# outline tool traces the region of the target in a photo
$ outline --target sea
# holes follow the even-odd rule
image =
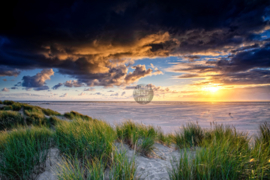
[[[266,122],[270,122],[270,101],[258,102],[185,102],[167,101],[158,102],[154,101],[144,105],[133,101],[126,101],[122,102],[116,101],[69,101],[24,101],[25,103],[51,109],[63,113],[68,112],[73,110],[97,119],[103,120],[113,125],[120,123],[126,120],[131,120],[148,125],[158,126],[166,133],[172,133],[182,128],[182,126],[190,122],[198,123],[202,128],[211,128],[211,123],[215,122],[215,123],[234,126],[239,131],[247,132],[250,135],[255,135],[258,131],[259,124]]]

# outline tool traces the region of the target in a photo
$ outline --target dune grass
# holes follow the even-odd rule
[[[5,106],[0,109],[5,110],[7,111],[8,110],[13,110],[13,109],[12,105],[7,105]]]
[[[7,105],[11,105],[16,102],[9,100],[5,100],[4,99],[3,104]]]
[[[15,111],[17,111],[21,110],[22,106],[22,103],[14,102],[12,105],[12,109]]]
[[[117,125],[116,126],[116,131],[118,140],[123,142],[127,144],[132,148],[134,149],[136,146],[136,150],[142,154],[143,155],[148,156],[153,150],[153,146],[158,133],[156,129],[152,126],[148,126],[130,121],[126,121],[122,123]]]
[[[112,145],[116,138],[115,133],[112,127],[108,124],[102,121],[85,121],[78,119],[71,122],[67,122],[56,125],[56,132],[55,141],[57,146],[62,153],[68,156],[74,156],[79,158],[83,158],[81,157],[92,159],[96,158],[101,159],[106,162],[109,158],[112,151]]]
[[[121,180],[131,180],[136,179],[135,176],[135,174],[137,167],[135,164],[135,156],[134,156],[130,159],[127,158],[126,153],[125,151],[119,151],[116,149],[115,148],[112,154],[112,158],[110,168],[109,179],[114,180],[112,179]]]
[[[4,130],[7,129],[7,130],[17,126],[18,125],[23,125],[24,123],[23,118],[18,112],[10,111],[0,111],[0,130]]]
[[[87,160],[84,162],[78,159],[79,158],[72,159],[74,158],[65,158],[62,163],[61,165],[58,169],[60,173],[57,174],[59,180],[75,180],[73,179],[80,180],[103,180],[105,176],[104,174],[105,168],[104,164],[100,161],[97,159],[91,161]]]
[[[180,148],[186,148],[194,146],[197,146],[201,144],[202,140],[204,137],[203,129],[197,124],[195,123],[187,123],[187,125],[183,125],[181,130],[176,132],[175,133],[175,139],[176,145]]]
[[[266,124],[260,126],[260,131],[259,135],[255,141],[255,147],[249,147],[250,138],[248,138],[247,134],[237,132],[234,127],[214,124],[214,128],[205,132],[200,144],[201,148],[196,151],[195,157],[190,157],[185,151],[175,166],[172,162],[173,169],[169,172],[171,180],[188,179],[218,179],[223,180],[228,179],[232,180],[241,179],[269,179],[270,177],[269,171],[270,163],[269,151],[270,147],[267,143],[267,140],[270,135],[270,129],[266,122]]]
[[[69,119],[71,120],[75,119],[79,119],[77,118],[84,120],[90,121],[93,120],[92,118],[86,115],[81,114],[75,111],[72,111],[64,113],[64,116]]]
[[[0,177],[3,179],[23,179],[27,180],[36,178],[32,174],[38,174],[44,166],[44,162],[46,161],[47,154],[49,149],[51,145],[51,141],[53,134],[53,132],[45,127],[36,127],[32,126],[31,128],[21,128],[13,130],[10,133],[4,132],[1,133],[0,152],[0,157],[1,161],[0,166]]]
[[[135,180],[135,173],[136,169],[134,156],[130,161],[125,154],[125,152],[119,152],[116,150],[114,150],[110,158],[110,163],[104,162],[97,158],[90,160],[86,159],[80,160],[77,158],[72,158],[66,157],[63,161],[62,165],[58,168],[60,173],[58,175],[58,180],[71,180],[75,179],[80,180],[101,180],[105,179],[112,180]]]

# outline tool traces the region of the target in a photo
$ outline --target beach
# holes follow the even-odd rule
[[[97,119],[104,120],[112,124],[122,122],[125,120],[131,120],[148,125],[160,126],[165,133],[169,133],[173,132],[189,122],[198,122],[199,125],[204,128],[210,128],[210,122],[213,122],[231,125],[235,126],[238,131],[243,131],[247,132],[251,135],[256,134],[259,124],[270,120],[270,102],[171,102],[152,102],[145,105],[139,104],[134,101],[130,102],[116,102],[118,101],[105,102],[101,101],[97,102],[75,102],[77,101],[71,102],[28,102],[24,102],[27,103],[45,108],[49,108],[62,113],[68,112],[73,110]]]

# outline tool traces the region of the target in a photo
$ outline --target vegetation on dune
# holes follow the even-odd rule
[[[7,111],[8,110],[13,110],[13,107],[11,105],[7,105],[2,108],[2,109]]]
[[[22,103],[20,103],[16,102],[12,104],[12,107],[14,111],[18,111],[21,110],[22,106]]]
[[[64,113],[64,116],[69,119],[71,120],[80,118],[80,119],[89,121],[94,120],[92,118],[86,115],[81,114],[75,111],[72,111]]]
[[[0,177],[3,179],[23,179],[27,180],[30,179],[34,179],[33,174],[38,174],[40,169],[40,168],[44,167],[44,163],[46,159],[48,151],[51,145],[51,139],[53,135],[52,131],[44,127],[36,127],[32,126],[31,128],[21,129],[23,128],[16,129],[8,133],[6,132],[2,132],[1,135],[0,150],[1,148],[0,155],[1,162],[0,165]]]
[[[48,116],[57,115],[61,115],[59,112],[51,110],[52,109],[48,109],[42,108],[38,106],[34,106],[27,104],[22,104],[22,108],[23,106],[24,110],[31,111],[39,111],[39,112]]]
[[[185,127],[185,124],[182,128],[182,130],[176,132],[175,135],[175,140],[176,144],[179,148],[183,148],[188,147],[197,146],[201,144],[202,140],[204,137],[203,130],[198,124],[192,123],[188,123]]]
[[[4,110],[0,110],[0,130],[4,130],[6,129],[8,130],[18,126],[19,125],[23,126],[28,125],[43,125],[50,126],[50,127],[54,125],[58,122],[62,122],[58,118],[53,116],[51,117],[46,118],[44,112],[44,110],[47,114],[54,115],[59,115],[60,113],[53,111],[49,109],[45,109],[38,107],[16,102],[13,102],[13,104],[4,106]],[[25,116],[25,119],[19,112],[15,112],[17,111],[21,109],[21,108],[25,108],[23,112]],[[9,111],[13,109],[14,111]]]
[[[116,140],[115,132],[112,127],[108,124],[102,121],[84,121],[80,119],[71,122],[67,122],[56,125],[56,130],[55,141],[57,146],[62,153],[68,156],[74,156],[80,158],[84,157],[87,158],[92,159],[96,158],[101,159],[105,162],[108,160],[110,155],[111,155],[113,142]]]
[[[110,161],[111,163],[109,164],[97,158],[95,158],[91,160],[86,159],[80,160],[77,158],[71,158],[67,157],[59,168],[60,172],[58,175],[59,180],[71,180],[75,179],[90,180],[103,180],[106,176],[106,179],[113,180],[131,180],[135,179],[135,174],[136,168],[135,164],[135,160],[133,157],[130,161],[125,154],[125,152],[117,152],[117,150],[114,150],[111,157]],[[105,170],[108,165],[108,170],[106,174],[105,175]]]
[[[250,139],[246,133],[239,132],[232,126],[226,126],[221,124],[211,123],[211,129],[203,129],[196,123],[188,123],[181,129],[173,134],[164,134],[160,128],[128,121],[118,124],[113,128],[107,123],[73,111],[64,114],[65,117],[74,120],[70,122],[60,120],[56,115],[61,114],[52,110],[26,104],[4,100],[5,110],[0,110],[0,130],[9,130],[13,128],[17,128],[10,131],[4,131],[0,132],[0,179],[34,179],[37,174],[44,168],[44,163],[48,153],[48,149],[53,146],[58,148],[63,156],[65,162],[59,167],[63,173],[58,174],[58,178],[63,180],[80,179],[89,179],[93,180],[106,178],[120,180],[125,179],[129,180],[136,179],[135,174],[136,169],[134,156],[130,161],[125,153],[117,150],[114,146],[115,141],[119,141],[127,144],[137,152],[144,156],[150,156],[154,149],[154,143],[158,142],[169,146],[171,143],[175,143],[182,153],[180,158],[176,161],[172,161],[172,169],[168,170],[170,179],[174,180],[185,179],[195,180],[214,179],[230,179],[234,180],[239,179],[270,179],[270,123],[260,124],[258,133],[251,147]],[[197,147],[193,155],[186,151],[193,150]],[[19,110],[23,110],[24,116],[20,114]]]
[[[48,109],[42,108],[43,113],[48,116],[56,115],[54,116],[58,115],[61,115],[59,112],[51,110],[52,109]]]
[[[148,126],[130,121],[126,121],[122,123],[117,125],[116,126],[116,132],[118,140],[123,142],[127,144],[132,148],[134,149],[136,147],[137,152],[138,152],[145,156],[149,156],[154,149],[153,145],[154,145],[155,141],[158,141],[168,145],[171,143],[171,139],[160,130],[160,128],[156,128],[152,126],[148,125]]]
[[[3,104],[7,105],[11,105],[16,102],[9,100],[5,100],[4,99]]]
[[[22,117],[20,113],[12,111],[0,111],[0,130],[10,129],[18,125],[23,125],[24,123],[23,117]]]
[[[215,125],[214,128],[205,132],[200,145],[202,148],[196,151],[195,157],[189,157],[186,152],[183,154],[176,165],[172,164],[173,168],[170,172],[170,179],[225,179],[230,179],[234,180],[241,179],[269,179],[270,175],[269,171],[270,167],[270,158],[269,154],[270,150],[269,141],[266,140],[270,137],[270,130],[269,125],[266,123],[260,126],[260,132],[255,141],[255,146],[251,147],[249,145],[250,140],[246,134],[237,132],[234,127],[219,125]]]

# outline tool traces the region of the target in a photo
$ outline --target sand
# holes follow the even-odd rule
[[[136,173],[136,177],[141,180],[169,180],[169,176],[167,170],[171,168],[171,162],[177,162],[183,152],[183,151],[176,150],[175,146],[168,147],[158,143],[154,144],[155,149],[152,155],[152,158],[146,157],[136,154],[134,154],[134,150],[130,149],[126,144],[115,143],[115,145],[119,151],[126,151],[126,155],[130,160],[135,155],[135,161],[137,168]],[[59,155],[59,150],[56,148],[51,148],[49,152],[48,158],[46,162],[46,166],[45,171],[38,176],[37,180],[57,180],[57,173],[58,165],[61,165],[61,158]],[[196,151],[188,151],[189,155],[194,155]]]

